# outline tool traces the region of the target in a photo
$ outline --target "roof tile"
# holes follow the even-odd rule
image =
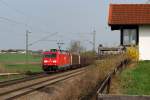
[[[150,4],[111,4],[109,10],[109,15],[108,24],[111,25],[131,25],[150,24]]]

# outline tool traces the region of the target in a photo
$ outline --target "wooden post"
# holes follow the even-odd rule
[[[110,90],[111,80],[112,76],[110,76],[110,77],[107,84],[107,94],[109,94]]]
[[[121,28],[120,39],[120,45],[123,46],[123,28]]]

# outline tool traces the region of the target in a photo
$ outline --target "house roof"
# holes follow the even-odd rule
[[[109,12],[109,16],[108,23],[110,25],[142,25],[146,24],[146,25],[150,24],[150,4],[110,4]]]

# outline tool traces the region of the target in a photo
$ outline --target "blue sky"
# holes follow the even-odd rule
[[[50,33],[51,34],[58,32],[58,34],[53,36],[49,37],[48,40],[59,40],[65,43],[63,47],[64,49],[68,47],[70,42],[74,40],[78,40],[82,42],[80,43],[86,47],[86,48],[91,49],[92,49],[92,45],[87,41],[92,41],[92,32],[94,28],[97,32],[96,37],[96,45],[100,44],[109,45],[119,45],[119,31],[111,31],[107,24],[108,10],[109,4],[112,3],[144,3],[148,0],[0,0],[0,49],[7,49],[11,48],[16,49],[14,48],[24,49],[25,47],[25,31],[28,30],[32,32],[29,36],[29,42],[31,43],[42,38],[42,37],[49,36]],[[52,41],[43,41],[37,43],[30,47],[30,49],[44,49],[55,48],[57,47],[56,42]],[[10,19],[11,20],[6,20],[6,18]],[[28,26],[25,25],[27,24]]]

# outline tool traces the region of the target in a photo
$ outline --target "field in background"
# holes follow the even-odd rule
[[[150,61],[141,61],[140,63],[135,66],[131,68],[128,68],[124,71],[123,72],[119,78],[119,84],[117,85],[121,85],[120,88],[121,88],[120,91],[122,91],[122,94],[135,95],[150,95]]]
[[[5,63],[16,63],[14,62],[18,63],[21,62],[25,62],[26,58],[25,54],[13,54],[8,53],[4,54],[0,54],[0,62]],[[40,62],[41,60],[39,59],[41,59],[40,55],[34,54],[33,55],[29,54],[28,58],[30,62]]]
[[[27,67],[26,62],[26,58],[25,54],[13,54],[7,53],[5,54],[0,54],[0,72],[19,72],[23,73],[30,72],[40,72],[42,71],[41,66],[41,56],[37,54],[32,54],[31,56],[31,53],[28,57],[29,64]]]

